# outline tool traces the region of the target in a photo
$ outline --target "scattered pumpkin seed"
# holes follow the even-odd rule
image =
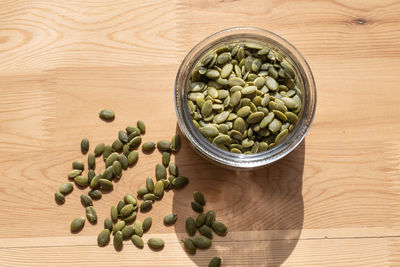
[[[153,249],[158,250],[162,249],[164,246],[164,241],[160,238],[150,238],[147,242],[148,246]]]
[[[146,217],[143,221],[142,227],[144,232],[148,231],[150,228],[152,224],[152,218],[150,217]]]
[[[143,144],[142,145],[142,150],[146,152],[152,152],[155,148],[156,144],[153,142],[147,142]]]
[[[162,155],[162,164],[166,167],[168,167],[170,160],[171,154],[168,152],[163,152]]]
[[[182,188],[187,185],[189,181],[187,177],[183,176],[179,176],[175,178],[172,182],[173,186],[179,189],[180,188]]]
[[[157,164],[155,170],[155,175],[157,180],[166,179],[167,174],[166,169],[162,164]]]
[[[118,217],[118,211],[116,207],[114,205],[113,207],[112,205],[110,214],[112,221],[116,222],[114,221],[117,221]]]
[[[93,206],[93,202],[91,198],[87,195],[83,194],[82,193],[80,197],[81,203],[84,207]]]
[[[79,175],[74,178],[74,182],[79,186],[84,187],[88,186],[88,178],[80,175]]]
[[[202,225],[199,229],[200,234],[210,239],[212,239],[213,235],[212,233],[213,231],[210,227],[206,225]]]
[[[89,148],[89,140],[87,138],[83,138],[81,141],[80,147],[81,145],[81,150],[82,154],[86,154],[88,152]]]
[[[195,254],[196,253],[196,249],[197,249],[192,240],[193,239],[187,238],[186,238],[183,240],[184,246],[187,252],[191,254]]]
[[[200,192],[198,191],[194,191],[193,193],[193,197],[195,201],[204,206],[206,203],[204,195]]]
[[[201,235],[196,235],[192,240],[196,247],[202,249],[206,249],[210,247],[211,245],[211,241],[210,239],[206,237]]]
[[[196,225],[194,219],[192,217],[188,217],[185,222],[185,225],[186,231],[190,236],[194,236],[196,232]]]
[[[193,210],[199,213],[203,212],[203,207],[200,203],[193,201],[195,202],[191,202],[191,206]]]
[[[227,233],[227,228],[223,223],[216,221],[214,221],[211,226],[212,228],[215,232],[216,233],[221,236],[225,236]]]
[[[170,214],[166,216],[165,216],[163,220],[164,224],[169,225],[171,225],[175,223],[177,219],[177,214]]]
[[[118,231],[123,231],[121,230],[125,227],[126,223],[123,221],[118,221],[118,222],[114,224],[112,231],[114,234]]]
[[[122,250],[123,244],[123,236],[121,231],[117,231],[114,236],[113,243],[115,250],[119,251]]]
[[[69,182],[62,184],[59,188],[59,192],[64,195],[66,195],[72,192],[73,188],[73,184]]]
[[[134,245],[138,247],[139,248],[143,248],[144,246],[144,242],[142,238],[140,236],[136,235],[132,235],[131,239]]]
[[[92,223],[96,223],[97,221],[97,213],[95,209],[94,210],[93,206],[89,206],[87,207],[86,208],[86,214],[88,221]]]
[[[83,217],[81,217],[74,219],[71,223],[70,227],[70,231],[73,233],[76,233],[82,230],[83,226],[84,228],[85,221]]]
[[[101,231],[98,236],[97,240],[98,246],[102,247],[107,245],[109,243],[110,239],[110,233],[109,229],[105,229]]]
[[[57,204],[61,205],[65,203],[65,198],[63,194],[59,192],[55,192],[55,200]]]
[[[111,121],[114,120],[115,116],[115,113],[110,109],[104,109],[99,112],[99,117],[103,120],[107,121]]]
[[[123,228],[121,232],[122,232],[123,238],[124,240],[129,239],[130,239],[135,232],[134,227],[130,225],[131,226],[127,226]]]
[[[111,218],[107,217],[104,221],[104,229],[109,229],[107,230],[112,231],[113,224]]]
[[[207,212],[206,215],[205,222],[204,222],[207,226],[211,226],[214,221],[215,221],[216,215],[214,211],[212,210],[211,210]]]
[[[147,211],[151,209],[152,207],[152,203],[154,202],[150,200],[146,200],[142,202],[140,206],[140,210],[143,211]]]
[[[208,267],[220,267],[221,265],[221,258],[216,256],[216,257],[213,258],[209,263]]]
[[[97,145],[94,150],[94,154],[96,157],[102,155],[104,151],[105,147],[105,144],[103,143],[101,143]]]

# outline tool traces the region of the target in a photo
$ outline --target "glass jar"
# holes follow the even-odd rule
[[[304,138],[311,125],[315,113],[316,103],[316,88],[312,73],[306,61],[296,48],[283,38],[271,32],[265,30],[254,28],[231,28],[216,33],[208,37],[196,45],[187,55],[184,59],[178,71],[176,78],[174,91],[175,107],[179,126],[182,132],[198,152],[211,161],[225,167],[231,167],[241,169],[246,169],[263,166],[269,164],[282,158],[296,148]],[[200,59],[210,52],[223,45],[238,42],[244,42],[249,41],[264,43],[279,52],[286,56],[286,58],[294,67],[298,78],[302,93],[302,110],[299,116],[299,119],[292,132],[279,144],[263,152],[251,154],[238,154],[223,150],[217,147],[207,140],[194,125],[188,109],[187,102],[188,85],[191,77],[192,72]]]

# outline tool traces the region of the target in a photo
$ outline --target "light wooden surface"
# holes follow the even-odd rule
[[[206,266],[212,257],[220,255],[225,266],[400,266],[400,77],[400,1],[161,1],[0,1],[0,262],[1,266]],[[181,60],[196,43],[216,31],[233,26],[252,26],[267,29],[279,34],[296,46],[308,61],[315,77],[318,93],[317,113],[313,125],[304,142],[284,160],[259,170],[239,173],[217,167],[200,158],[184,140],[182,149],[174,158],[183,174],[190,178],[190,184],[183,191],[169,192],[149,213],[154,219],[151,231],[143,237],[162,236],[166,241],[165,250],[155,253],[146,247],[141,251],[126,241],[122,252],[114,252],[112,245],[100,249],[96,244],[96,237],[109,210],[126,192],[135,192],[148,175],[154,176],[154,165],[160,161],[160,154],[140,155],[139,164],[125,173],[113,192],[94,204],[99,216],[99,223],[93,227],[88,223],[79,235],[69,234],[69,223],[73,218],[85,215],[78,198],[82,191],[75,189],[62,207],[54,204],[53,193],[64,180],[73,160],[87,160],[79,152],[79,142],[84,137],[88,137],[92,148],[99,142],[111,143],[119,130],[141,118],[146,122],[148,131],[143,141],[168,139],[177,131],[172,93],[175,76]],[[192,190],[203,191],[208,201],[206,208],[216,210],[218,219],[226,223],[230,231],[226,238],[215,237],[212,248],[192,256],[185,253],[180,241],[184,236],[184,218],[194,214],[189,207]],[[97,111],[106,106],[116,110],[116,121],[106,124],[97,118]],[[162,216],[172,212],[178,213],[179,218],[175,227],[162,226]]]

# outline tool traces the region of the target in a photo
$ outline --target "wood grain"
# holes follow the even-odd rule
[[[0,155],[0,266],[93,266],[205,266],[213,256],[220,255],[225,266],[400,266],[400,108],[400,96],[398,92],[400,59],[400,1],[293,1],[188,1],[178,0],[122,1],[23,1],[0,2]],[[146,176],[154,176],[154,167],[161,157],[157,151],[148,156],[140,151],[138,164],[126,172],[113,191],[94,203],[99,216],[99,224],[92,226],[88,224],[79,235],[71,235],[68,230],[71,219],[85,215],[78,196],[88,190],[74,189],[62,207],[55,204],[53,193],[64,180],[73,160],[87,160],[79,151],[80,139],[88,137],[92,148],[99,142],[111,143],[117,136],[117,132],[140,119],[146,121],[147,129],[143,141],[156,141],[169,138],[178,131],[173,103],[173,90],[175,75],[184,56],[198,42],[214,32],[234,26],[250,26],[263,28],[279,34],[297,47],[311,66],[317,86],[318,96],[317,113],[311,129],[303,143],[285,159],[264,168],[243,172],[227,170],[212,164],[200,157],[184,139],[182,150],[172,159],[178,164],[180,173],[190,177],[190,183],[184,190],[170,191],[148,214],[153,217],[153,226],[144,239],[159,235],[166,240],[165,250],[156,253],[146,247],[141,251],[126,241],[122,252],[115,252],[112,246],[97,248],[96,237],[109,210],[126,192],[134,192],[143,185]],[[186,254],[180,241],[184,236],[184,219],[195,215],[190,206],[192,190],[201,190],[207,198],[206,210],[213,209],[230,230],[226,238],[214,237],[212,247],[193,256]],[[98,111],[106,106],[117,112],[115,121],[107,124],[98,119]],[[179,218],[175,226],[165,227],[161,218],[172,212],[178,213]],[[99,157],[96,172],[105,169]]]

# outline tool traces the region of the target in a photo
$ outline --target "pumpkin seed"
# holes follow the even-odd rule
[[[81,141],[80,147],[81,145],[81,150],[82,154],[86,154],[88,152],[89,148],[89,140],[87,138],[83,138]]]
[[[139,120],[137,122],[137,127],[140,131],[141,134],[145,134],[146,130],[146,127],[143,121]]]
[[[122,174],[122,167],[120,162],[118,161],[114,161],[112,166],[114,175],[116,178],[120,178]]]
[[[172,175],[177,176],[178,174],[178,169],[175,163],[171,161],[170,161],[168,165],[169,174]]]
[[[120,213],[121,210],[126,204],[124,200],[120,200],[117,205],[118,214],[119,213]]]
[[[98,182],[100,178],[101,180],[102,176],[101,174],[97,174],[96,176],[91,179],[90,184],[90,188],[93,189],[97,188],[99,186],[99,182]]]
[[[105,190],[113,190],[113,183],[111,181],[104,179],[99,179],[98,182],[101,188]]]
[[[220,267],[221,265],[221,258],[219,257],[214,257],[209,263],[208,267]]]
[[[157,250],[161,250],[164,246],[164,241],[160,238],[150,238],[147,242],[148,246],[153,249]]]
[[[107,167],[105,171],[103,173],[101,178],[106,179],[111,181],[114,176],[113,170],[113,166],[108,166],[110,167]]]
[[[211,226],[214,221],[215,221],[216,215],[214,211],[212,210],[211,210],[207,212],[206,215],[205,222],[204,222],[207,226]]]
[[[115,250],[119,251],[122,250],[123,246],[123,236],[121,231],[117,231],[114,236],[113,243],[113,247],[114,245]]]
[[[74,219],[71,223],[70,227],[70,231],[73,233],[76,233],[82,230],[84,226],[85,222],[84,218],[82,217],[81,217]]]
[[[171,143],[169,141],[165,140],[162,140],[157,143],[157,148],[161,151],[169,151],[170,149]]]
[[[156,197],[161,198],[163,196],[164,190],[164,185],[163,181],[160,180],[156,182],[154,186],[154,192],[153,192]]]
[[[134,226],[133,225],[135,232],[135,234],[141,237],[143,234],[143,227],[141,222],[139,221],[135,221]]]
[[[144,246],[144,242],[142,238],[140,236],[136,235],[132,235],[131,239],[134,245],[138,247],[139,248],[143,248]]]
[[[167,174],[166,169],[162,164],[157,164],[155,170],[155,175],[157,180],[166,179]]]
[[[83,194],[80,197],[81,203],[84,207],[93,206],[93,202],[91,198],[87,195]]]
[[[188,217],[185,222],[185,225],[186,231],[190,236],[194,236],[196,231],[196,225],[194,219],[192,217]]]
[[[151,152],[155,149],[155,145],[156,146],[154,142],[147,142],[143,144],[142,145],[142,150],[146,152]]]
[[[133,204],[128,204],[126,205],[121,209],[119,213],[120,213],[120,215],[124,218],[130,216],[133,212],[134,211]]]
[[[107,245],[109,243],[110,239],[110,231],[107,229],[105,229],[101,231],[98,236],[97,240],[98,246],[102,247]]]
[[[99,112],[99,117],[103,120],[107,121],[111,121],[114,120],[115,116],[115,113],[110,109],[104,109]]]
[[[133,213],[127,217],[126,217],[122,219],[126,224],[131,223],[136,219],[137,213],[138,212],[133,211],[135,212],[131,212]],[[134,208],[136,207],[137,209],[137,206],[134,206]]]
[[[151,209],[152,207],[152,203],[154,202],[150,200],[146,200],[142,202],[140,206],[140,210],[143,211],[147,211]]]
[[[182,188],[187,185],[189,181],[187,177],[183,176],[179,176],[175,178],[172,182],[173,186],[177,188]]]
[[[112,153],[112,147],[110,145],[106,145],[105,147],[104,145],[104,149],[102,155],[103,153],[103,160],[106,161],[106,160]],[[96,156],[96,151],[95,154]]]
[[[110,166],[112,166],[113,163],[119,159],[119,154],[116,152],[113,153],[107,157],[106,161],[105,162],[106,168]]]
[[[59,192],[55,192],[55,200],[57,204],[61,205],[65,203],[65,198],[63,194]]]
[[[203,207],[200,203],[196,202],[191,202],[191,206],[193,210],[199,213],[203,212]]]
[[[137,190],[137,194],[139,197],[143,197],[145,194],[149,193],[148,189],[146,187],[142,187],[144,188],[141,188]]]
[[[197,248],[204,249],[206,249],[210,247],[211,245],[211,240],[208,238],[204,236],[200,235],[193,237],[193,242]]]
[[[150,228],[152,224],[152,218],[150,217],[146,217],[143,221],[142,227],[144,232],[148,231]]]
[[[69,182],[62,184],[59,188],[59,192],[64,195],[66,195],[72,192],[73,190],[73,184]]]
[[[104,221],[104,229],[109,229],[107,230],[112,231],[113,224],[111,219],[107,217]]]
[[[205,223],[206,215],[204,212],[201,212],[197,217],[195,222],[195,226],[198,228],[202,226]]]
[[[112,231],[114,234],[119,231],[123,231],[121,230],[125,227],[126,223],[123,221],[118,221],[118,222],[114,224]]]
[[[84,187],[88,186],[88,178],[83,176],[78,175],[78,177],[77,175],[74,179],[74,182],[79,186]]]
[[[86,207],[86,214],[88,221],[92,223],[96,223],[97,221],[97,213],[95,209],[91,206],[87,206],[89,207]]]
[[[120,139],[116,139],[112,144],[112,147],[113,151],[121,151],[123,147],[124,144],[122,143]]]
[[[213,231],[210,227],[206,225],[202,225],[199,229],[200,234],[210,239],[212,239],[213,235],[212,233]]]
[[[129,166],[127,157],[123,154],[120,154],[119,157],[119,163],[120,163],[123,170],[126,170],[128,167]]]
[[[138,160],[138,153],[135,149],[134,151],[131,151],[128,156],[127,159],[129,167],[130,166],[135,165]]]
[[[172,152],[176,152],[180,149],[181,143],[181,138],[179,134],[177,134],[173,136],[171,140],[170,148]]]
[[[75,169],[71,171],[68,173],[68,178],[73,179],[77,176],[81,174],[82,172],[82,170]]]
[[[90,169],[88,172],[88,180],[89,186],[92,180],[96,175],[93,169]]]
[[[136,149],[140,144],[142,140],[141,136],[137,136],[133,138],[128,144],[129,148],[132,149]]]
[[[225,236],[227,233],[227,228],[223,223],[216,221],[214,221],[211,226],[212,228],[215,232],[216,233],[221,236]]]
[[[164,224],[169,225],[174,224],[176,222],[177,218],[177,214],[170,214],[166,216],[165,216],[163,220],[164,222]]]
[[[163,152],[162,155],[162,163],[166,168],[169,165],[171,154],[168,152]]]
[[[72,164],[72,168],[75,169],[83,171],[84,169],[84,163],[81,161],[74,161]]]
[[[115,222],[118,218],[118,211],[116,207],[114,205],[113,207],[112,205],[110,214],[112,221],[113,221]]]
[[[196,202],[197,202],[204,206],[206,203],[204,195],[200,192],[198,191],[194,191],[193,193],[193,197],[195,201]]]
[[[123,228],[121,232],[122,232],[122,235],[124,240],[129,239],[131,238],[135,231],[134,232],[134,227],[132,226],[127,226]]]

